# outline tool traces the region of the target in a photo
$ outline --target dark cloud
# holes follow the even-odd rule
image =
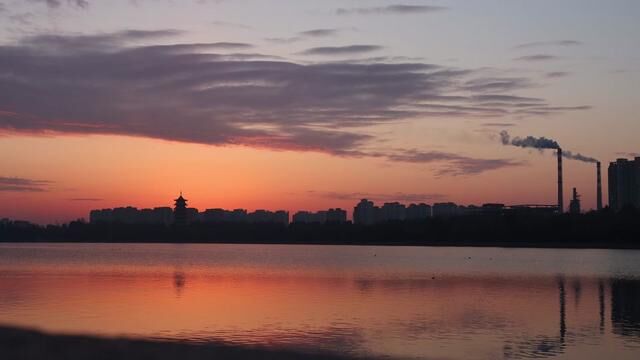
[[[48,191],[47,186],[51,184],[51,181],[41,180],[35,180],[23,178],[13,177],[0,177],[0,192],[41,192]]]
[[[412,202],[416,203],[437,201],[445,198],[444,194],[432,193],[407,193],[399,192],[386,194],[361,192],[326,192],[308,191],[308,193],[314,196],[338,200],[359,200],[364,198],[379,202]]]
[[[556,46],[566,47],[573,46],[579,46],[584,44],[580,41],[574,40],[558,40],[556,41],[550,41],[532,42],[520,44],[513,47],[516,49],[525,49],[541,47]]]
[[[479,72],[466,69],[455,69],[419,62],[328,62],[302,64],[265,55],[239,52],[219,53],[215,50],[242,50],[250,48],[249,44],[232,43],[148,45],[153,40],[182,34],[174,30],[124,31],[118,33],[79,36],[46,35],[26,37],[16,43],[0,45],[0,133],[95,134],[125,135],[213,145],[239,145],[272,149],[322,152],[342,156],[373,156],[362,151],[366,144],[376,139],[366,133],[367,128],[380,124],[415,119],[423,121],[429,117],[496,118],[512,115],[527,115],[524,110],[545,115],[589,108],[553,106],[543,99],[522,97],[512,93],[531,86],[527,78],[477,77]],[[473,160],[460,157],[447,159],[473,172]],[[499,164],[484,162],[485,168]]]
[[[568,76],[571,74],[568,72],[557,71],[555,72],[549,72],[545,74],[545,77],[550,78],[559,78]]]
[[[519,61],[523,61],[536,62],[554,60],[558,58],[557,56],[545,54],[536,54],[534,55],[529,55],[516,58],[513,60]]]
[[[321,29],[314,29],[300,32],[299,34],[300,36],[311,37],[328,37],[337,35],[341,30],[342,29],[330,28],[323,28]]]
[[[317,47],[308,49],[302,52],[302,54],[307,55],[320,55],[324,56],[345,55],[350,55],[366,53],[381,50],[382,48],[381,46],[373,45],[350,45],[348,46]]]
[[[27,0],[33,3],[41,3],[45,4],[49,7],[54,8],[59,8],[61,5],[66,4],[80,8],[84,9],[88,7],[89,5],[89,1],[87,0],[32,0]]]
[[[370,7],[348,8],[340,8],[336,10],[336,14],[341,15],[350,15],[352,14],[363,15],[398,14],[409,14],[428,13],[446,10],[448,8],[440,6],[418,5],[412,5],[397,4],[381,7]]]

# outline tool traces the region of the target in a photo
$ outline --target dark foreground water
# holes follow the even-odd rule
[[[0,325],[40,329],[48,332],[132,337],[146,339],[178,339],[196,343],[216,342],[302,350],[321,350],[358,355],[384,355],[400,358],[449,359],[514,359],[537,358],[572,359],[640,359],[640,251],[620,250],[557,250],[531,249],[253,245],[159,245],[1,244],[0,249]]]

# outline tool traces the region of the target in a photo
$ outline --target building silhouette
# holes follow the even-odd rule
[[[610,208],[616,211],[620,211],[627,206],[634,206],[640,209],[640,157],[636,157],[634,160],[620,159],[610,163],[608,170],[609,189],[609,200]]]
[[[402,221],[406,218],[406,206],[397,202],[391,202],[389,203],[385,203],[380,209],[378,219],[379,222]]]
[[[347,212],[339,208],[332,209],[324,211],[313,212],[307,211],[300,211],[295,213],[292,218],[293,223],[305,224],[309,224],[342,223],[347,223]]]
[[[454,203],[449,202],[445,203],[437,203],[433,205],[433,217],[439,217],[444,218],[456,216],[458,213],[458,206]]]
[[[569,213],[572,214],[580,214],[581,212],[581,207],[580,196],[577,192],[577,188],[573,188],[572,197],[569,207]]]
[[[362,199],[356,206],[353,213],[353,219],[355,224],[364,225],[373,225],[376,221],[376,208],[373,202],[366,199]]]
[[[187,201],[180,192],[180,196],[175,200],[174,211],[174,225],[179,226],[185,226],[189,224],[189,220],[190,215],[187,207]]]

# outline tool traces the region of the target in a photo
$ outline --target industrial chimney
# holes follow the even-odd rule
[[[601,172],[601,163],[597,161],[597,209],[598,211],[602,210],[602,193]]]
[[[557,151],[558,171],[558,210],[560,214],[564,213],[563,192],[563,180],[562,157],[562,149],[558,147]]]

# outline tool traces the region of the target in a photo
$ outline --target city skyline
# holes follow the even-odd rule
[[[636,113],[640,53],[633,36],[640,3],[622,0],[604,3],[579,1],[516,3],[493,1],[472,4],[453,1],[342,1],[300,2],[284,0],[267,6],[259,1],[111,1],[25,1],[0,0],[0,202],[0,216],[43,223],[65,222],[85,216],[90,209],[130,204],[143,208],[161,204],[166,196],[187,188],[195,208],[261,208],[317,211],[336,207],[350,209],[361,197],[381,202],[556,204],[555,151],[502,145],[500,132],[507,131],[511,139],[543,138],[557,142],[571,155],[564,163],[565,204],[569,204],[571,188],[578,188],[582,210],[596,209],[595,166],[582,160],[592,158],[602,161],[603,170],[616,159],[638,157],[637,138],[640,128]],[[603,192],[604,205],[609,203],[607,190]]]

